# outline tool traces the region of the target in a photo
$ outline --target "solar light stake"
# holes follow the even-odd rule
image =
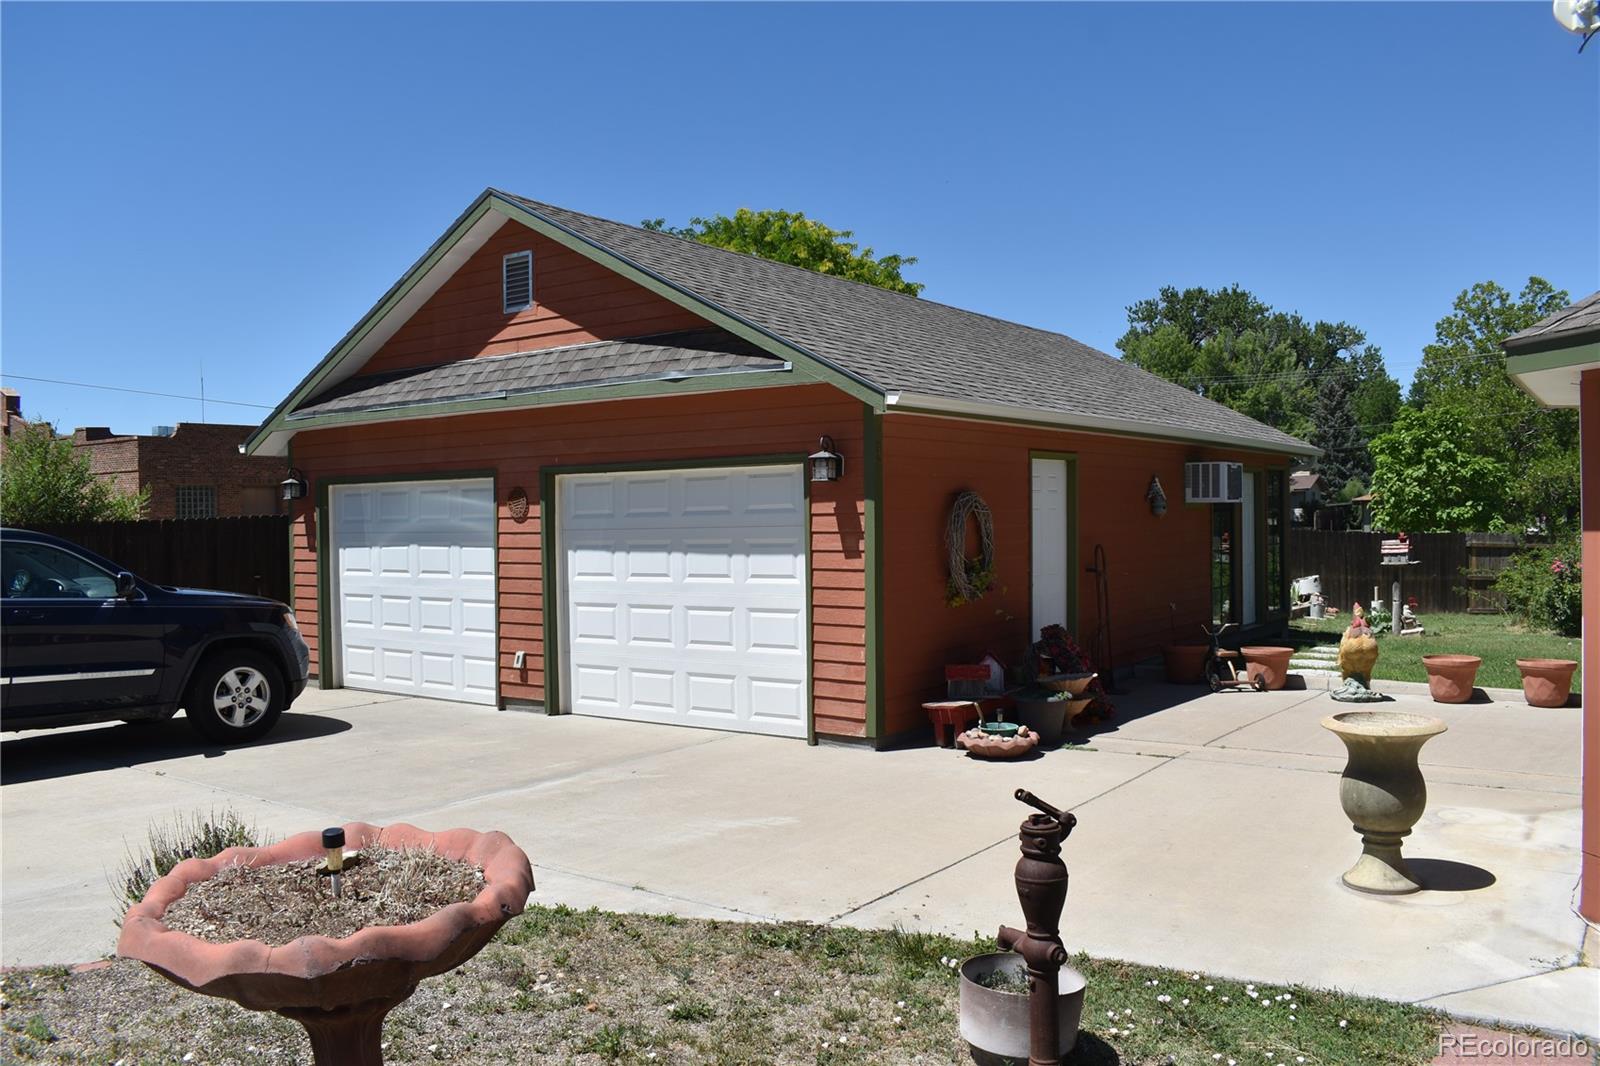
[[[327,852],[327,868],[330,873],[332,891],[335,898],[342,898],[342,871],[344,859],[345,833],[342,827],[334,827],[323,830],[322,843]]]

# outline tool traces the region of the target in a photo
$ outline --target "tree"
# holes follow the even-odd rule
[[[663,218],[643,221],[644,228],[876,286],[916,297],[926,286],[904,279],[902,270],[917,263],[917,258],[897,255],[876,256],[871,246],[863,249],[850,239],[855,235],[852,230],[837,230],[797,212],[774,210],[754,211],[740,207],[733,216],[717,215],[710,218],[692,218],[689,227],[669,227]]]
[[[1398,532],[1455,532],[1502,528],[1509,469],[1501,460],[1471,451],[1456,411],[1438,403],[1422,409],[1407,408],[1400,413],[1393,428],[1370,442],[1373,459],[1374,523],[1381,529]]]
[[[1331,452],[1320,468],[1335,493],[1350,476],[1369,477],[1371,469],[1367,443],[1375,433],[1387,429],[1399,407],[1400,385],[1385,371],[1380,349],[1367,343],[1364,333],[1348,323],[1308,322],[1297,314],[1279,312],[1237,285],[1219,289],[1162,287],[1157,296],[1128,307],[1129,328],[1117,345],[1125,360],[1294,436],[1306,439]]]
[[[58,437],[50,423],[34,421],[8,439],[0,464],[0,521],[9,526],[20,527],[74,522],[134,520],[142,517],[149,496],[145,490],[133,495],[119,492],[110,482],[97,478],[91,471],[88,457],[77,452],[69,438]]]
[[[1505,372],[1502,340],[1566,306],[1570,301],[1567,291],[1556,289],[1543,278],[1531,275],[1516,299],[1493,280],[1477,283],[1458,295],[1453,302],[1454,312],[1436,322],[1436,340],[1423,348],[1423,357],[1414,376],[1409,399],[1413,406],[1425,406],[1433,395],[1450,392],[1476,392],[1482,387],[1515,389]]]

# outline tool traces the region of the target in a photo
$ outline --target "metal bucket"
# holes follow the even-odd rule
[[[1010,1059],[1027,1063],[1030,1051],[1029,995],[991,989],[977,983],[978,978],[1000,971],[1009,971],[1026,979],[1026,966],[1021,956],[1013,952],[999,952],[972,956],[960,965],[959,1027],[961,1035],[971,1046],[974,1060],[981,1063],[994,1063]],[[1059,1052],[1063,1056],[1075,1046],[1083,1007],[1086,981],[1082,974],[1068,965],[1060,969],[1057,1007],[1059,1022]]]

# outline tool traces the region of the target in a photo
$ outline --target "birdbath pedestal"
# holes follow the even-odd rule
[[[1348,760],[1341,779],[1340,797],[1343,810],[1362,839],[1363,851],[1356,864],[1342,875],[1343,884],[1362,892],[1391,895],[1415,892],[1421,888],[1401,855],[1401,844],[1426,809],[1426,785],[1418,764],[1419,749],[1431,738],[1448,729],[1442,719],[1395,711],[1347,711],[1323,718],[1321,724],[1340,737],[1348,750]]]

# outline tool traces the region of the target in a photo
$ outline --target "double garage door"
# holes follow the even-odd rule
[[[558,558],[557,635],[562,709],[582,714],[803,737],[809,704],[805,494],[799,466],[780,466],[570,475],[557,478],[557,544],[545,546]],[[340,675],[347,686],[486,703],[495,702],[494,490],[488,480],[343,486],[332,490],[332,527],[338,582]]]

